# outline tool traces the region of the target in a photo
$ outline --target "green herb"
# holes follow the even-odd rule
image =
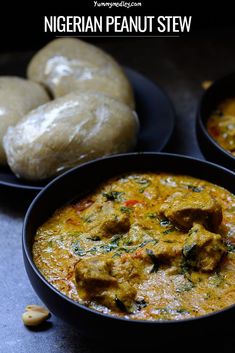
[[[95,241],[99,241],[102,239],[98,236],[93,236],[95,237],[87,237],[88,240]]]
[[[160,221],[160,225],[163,226],[167,226],[171,225],[171,222],[169,220],[165,219],[161,219]]]
[[[194,192],[200,192],[204,189],[201,187],[199,187],[189,184],[188,183],[187,188]]]
[[[155,310],[159,311],[159,314],[169,314],[173,315],[178,314],[188,314],[189,312],[189,311],[183,308],[176,309],[164,307],[162,308],[155,308]]]
[[[146,245],[150,243],[154,243],[152,244],[154,245],[158,243],[158,240],[156,239],[149,239],[151,240],[146,240],[142,242],[139,246],[141,248],[142,248]]]
[[[124,192],[115,191],[112,191],[108,192],[103,192],[102,195],[107,199],[105,200],[112,201],[122,201],[122,197],[121,197],[123,193]]]
[[[151,181],[150,183],[150,180],[136,176],[137,177],[133,177],[133,178],[135,181],[137,183],[141,185],[147,186],[146,187],[150,185]]]
[[[186,283],[182,285],[177,288],[176,287],[176,292],[180,293],[182,292],[186,292],[192,290],[195,286],[193,283],[189,281],[189,282]]]
[[[192,243],[192,244],[185,245],[183,248],[183,254],[185,258],[190,259],[195,259],[196,254],[197,250],[197,245],[196,243]]]
[[[48,243],[48,247],[50,247],[50,249],[53,245],[53,241],[51,239]]]
[[[120,211],[124,213],[130,213],[132,210],[132,208],[127,207],[123,206],[121,208],[120,206]]]
[[[148,218],[153,219],[158,219],[158,217],[157,213],[148,213],[147,216]]]
[[[127,312],[127,310],[125,305],[116,295],[115,300],[116,306],[122,311]]]
[[[108,244],[99,246],[101,247],[99,248],[103,251],[102,252],[106,253],[110,252],[118,247],[118,244],[114,243],[110,243]]]
[[[165,307],[161,308],[155,308],[155,311],[156,309],[159,313],[160,314],[169,314],[169,311],[171,311],[167,308],[163,308]]]
[[[150,269],[150,273],[152,273],[157,272],[159,267],[159,263],[157,258],[155,254],[154,254],[152,250],[148,249],[146,249],[146,252],[149,257],[151,260],[153,264],[153,266],[151,270]]]
[[[180,272],[179,273],[184,275],[188,275],[190,269],[188,261],[184,260],[181,264],[180,268]]]
[[[215,287],[219,287],[224,281],[224,277],[223,275],[219,273],[215,273],[214,275],[210,277],[209,282],[209,283]]]
[[[95,245],[95,247],[93,247],[86,252],[89,253],[93,255],[95,255],[97,253],[98,249]]]
[[[172,227],[168,229],[163,232],[164,235],[166,235],[173,232],[174,230],[175,232],[175,227]]]
[[[118,249],[118,252],[125,253],[132,253],[139,248],[139,245],[135,246],[131,246],[133,247],[129,246],[123,246]]]
[[[226,245],[228,253],[229,252],[230,252],[234,253],[235,251],[235,245],[231,243],[227,243]]]
[[[176,241],[172,240],[168,239],[170,240],[165,240],[162,242],[167,243],[176,243],[174,242]]]
[[[122,236],[119,234],[117,235],[116,235],[111,238],[111,242],[109,243],[114,244],[114,243],[118,244]]]
[[[136,306],[139,312],[143,307],[144,309],[147,305],[146,301],[143,299],[139,301],[136,301]]]
[[[121,255],[121,253],[117,252],[113,254],[112,257],[113,258],[122,256]]]
[[[129,246],[132,245],[133,245],[133,241],[128,239],[128,240],[125,241],[125,245]]]
[[[86,251],[82,248],[81,247],[79,241],[78,241],[72,244],[72,246],[73,252],[77,255],[82,256],[86,255]]]
[[[92,219],[94,216],[94,214],[91,214],[83,218],[84,222],[89,223],[90,223],[94,220]]]
[[[137,250],[137,249],[142,248],[147,245],[147,244],[152,243],[155,245],[158,241],[157,239],[149,239],[151,240],[146,240],[139,244],[134,246],[130,246],[132,245],[127,243],[129,242],[126,242],[125,246],[119,247],[119,248],[115,254],[114,253],[113,257],[118,257],[122,255],[122,253],[132,253]]]
[[[183,308],[178,308],[180,309],[176,309],[176,312],[182,314],[189,314],[189,311]]]

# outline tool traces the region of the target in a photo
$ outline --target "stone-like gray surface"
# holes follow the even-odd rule
[[[175,106],[177,115],[177,123],[173,139],[168,150],[202,158],[196,142],[194,127],[197,104],[202,91],[201,82],[207,79],[215,79],[235,69],[235,52],[234,39],[227,33],[222,37],[206,35],[200,38],[152,39],[128,39],[122,40],[118,39],[97,43],[116,57],[122,64],[130,67],[144,74],[161,85],[170,96]],[[30,330],[22,325],[21,316],[25,306],[31,303],[41,303],[31,287],[24,269],[21,250],[21,232],[24,214],[32,198],[28,193],[11,189],[0,187],[0,240],[1,244],[0,265],[0,292],[1,302],[0,325],[0,353],[66,353],[85,352],[89,353],[100,352],[120,352],[114,341],[111,346],[104,343],[98,343],[80,336],[75,329],[53,316],[48,325],[44,326],[42,330]],[[195,340],[192,342],[185,337],[185,341],[178,342],[170,339],[166,342],[161,342],[161,338],[156,337],[158,349],[167,351],[178,346],[182,352],[192,348],[218,349],[222,352],[234,350],[235,338],[235,327],[225,327],[224,332],[216,332],[203,342]],[[7,66],[11,55],[0,55],[0,74],[24,72],[23,66],[29,56],[21,54],[13,54],[19,58],[19,67],[13,68]],[[117,332],[117,341],[121,340]]]

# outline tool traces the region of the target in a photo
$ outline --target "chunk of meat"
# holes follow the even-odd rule
[[[90,207],[94,202],[94,201],[88,198],[87,198],[85,199],[84,199],[73,205],[73,208],[79,213]]]
[[[120,212],[121,213],[115,213],[105,214],[98,218],[95,224],[96,225],[91,224],[90,233],[93,236],[98,236],[102,238],[106,238],[111,237],[116,234],[119,234],[128,232],[130,227],[130,220],[128,215]]]
[[[91,257],[92,258],[83,259],[78,262],[75,267],[75,278],[77,285],[85,290],[84,297],[88,297],[95,294],[97,291],[99,292],[101,288],[106,288],[112,285],[116,285],[117,281],[111,274],[112,270],[113,263],[112,259],[108,259],[101,256]]]
[[[108,236],[121,233],[125,233],[129,231],[130,226],[130,222],[129,217],[125,214],[118,215],[113,214],[112,216],[108,218],[103,220],[103,221],[100,225],[100,233],[104,236]]]
[[[161,240],[155,247],[154,252],[158,259],[163,263],[175,260],[177,257],[181,256],[182,252],[183,245],[180,243],[175,241],[173,242],[167,242],[163,240]]]
[[[75,278],[78,292],[84,300],[93,300],[113,310],[120,310],[129,312],[132,311],[136,295],[136,289],[128,283],[127,273],[117,272],[118,263],[115,264],[113,259],[108,258],[105,256],[101,255],[91,258],[83,259],[76,264],[75,269]],[[122,273],[122,276],[119,275]]]
[[[183,250],[183,254],[189,265],[196,269],[204,272],[208,272],[212,271],[216,268],[225,252],[225,245],[223,244],[222,237],[218,234],[213,233],[208,231],[200,224],[195,224],[189,232],[184,245]]]
[[[185,193],[177,192],[172,195],[165,200],[160,209],[160,213],[181,229],[188,230],[192,227],[194,222],[200,223],[204,225],[208,230],[215,231],[219,228],[218,227],[222,221],[222,210],[221,205],[217,203],[215,199],[206,191],[201,191],[200,193],[194,192],[189,192]]]
[[[130,254],[124,254],[123,256],[115,258],[113,269],[113,275],[117,278],[119,283],[124,283],[128,282],[132,285],[139,282],[143,277],[143,273],[144,265],[143,261],[140,260],[142,259],[135,258]]]

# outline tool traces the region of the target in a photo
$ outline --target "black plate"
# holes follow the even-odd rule
[[[125,70],[134,90],[136,102],[136,108],[140,121],[140,132],[136,149],[136,151],[162,151],[171,137],[174,128],[175,114],[171,103],[169,99],[160,87],[147,78],[138,73],[133,70],[126,68]],[[8,167],[0,167],[0,185],[4,185],[24,189],[30,189],[36,191],[40,191],[49,181],[33,182],[16,178],[15,176]],[[19,57],[13,58],[13,56],[9,57],[2,65],[0,63],[0,75],[24,75],[24,71],[30,56],[28,53],[23,58]]]
[[[112,176],[133,171],[160,171],[190,175],[207,180],[213,183],[223,186],[231,192],[235,194],[235,174],[228,170],[211,163],[188,157],[163,153],[135,153],[113,156],[86,163],[67,172],[55,179],[40,192],[32,203],[26,215],[23,228],[23,251],[25,267],[30,281],[36,292],[46,305],[55,315],[75,326],[79,330],[88,335],[103,338],[107,341],[108,337],[115,342],[121,341],[126,344],[131,344],[135,342],[139,344],[153,343],[157,344],[165,333],[169,339],[173,334],[177,335],[182,334],[184,340],[188,333],[195,333],[198,340],[198,335],[208,331],[219,332],[222,327],[229,327],[234,321],[235,304],[223,310],[199,317],[176,321],[146,321],[122,319],[109,315],[103,314],[82,305],[68,298],[47,282],[35,265],[32,258],[32,245],[34,236],[38,227],[49,218],[54,211],[66,203],[94,189],[99,183]]]
[[[235,157],[218,144],[216,140],[211,136],[207,130],[206,124],[208,119],[213,111],[217,108],[218,104],[227,98],[235,98],[235,73],[231,73],[215,81],[209,89],[205,91],[200,102],[196,122],[196,129],[198,141],[201,151],[207,160],[223,165],[225,167],[235,171]]]

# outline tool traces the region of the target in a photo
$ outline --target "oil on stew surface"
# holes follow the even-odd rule
[[[33,246],[33,255],[35,264],[50,283],[70,298],[96,310],[125,318],[149,320],[177,320],[202,315],[225,308],[235,302],[235,196],[219,186],[192,177],[176,175],[148,173],[133,173],[112,179],[104,183],[93,193],[79,201],[57,210],[51,218],[37,230]]]

